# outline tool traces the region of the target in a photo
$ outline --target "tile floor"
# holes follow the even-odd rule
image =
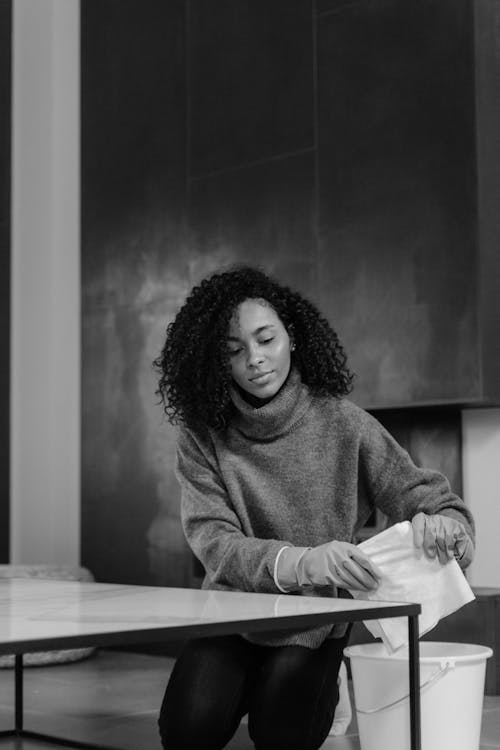
[[[101,650],[88,659],[73,664],[25,669],[25,728],[126,750],[161,750],[156,728],[156,719],[163,692],[173,662],[170,658],[106,650]],[[494,750],[500,748],[500,696],[485,696],[480,750]],[[0,673],[0,731],[13,727],[13,671],[2,669]],[[361,750],[354,720],[346,736],[328,739],[322,750]],[[46,750],[61,746],[27,739],[0,738],[0,750]],[[246,726],[242,725],[226,750],[249,750],[253,747],[248,737]]]

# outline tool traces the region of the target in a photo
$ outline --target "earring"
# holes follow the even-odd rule
[[[290,350],[291,352],[295,351],[296,345],[295,347],[295,343],[292,343],[290,347]]]

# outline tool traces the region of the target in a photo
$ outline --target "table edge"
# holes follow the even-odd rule
[[[114,631],[46,637],[37,637],[0,643],[0,654],[20,654],[32,652],[94,646],[98,647],[118,645],[137,645],[220,635],[256,632],[270,632],[286,630],[297,630],[331,624],[354,622],[368,620],[418,616],[421,612],[421,605],[416,603],[391,604],[390,608],[382,606],[363,610],[354,610],[315,612],[254,619],[197,622],[193,624],[186,624],[122,630],[118,628]]]

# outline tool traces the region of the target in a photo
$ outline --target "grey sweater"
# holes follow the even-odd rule
[[[211,431],[204,438],[181,426],[178,444],[176,473],[182,489],[181,518],[188,543],[205,568],[204,588],[279,593],[274,578],[275,558],[283,546],[316,546],[332,540],[352,541],[356,531],[363,526],[375,507],[379,507],[393,523],[410,519],[418,512],[449,515],[462,522],[473,540],[474,528],[472,516],[462,500],[452,492],[446,477],[435,471],[416,467],[409,456],[376,419],[346,399],[312,395],[296,370],[292,370],[287,381],[274,399],[259,408],[251,407],[236,390],[232,392],[233,416],[225,431]],[[297,644],[315,648],[332,633],[330,625],[304,631],[248,636],[250,640],[269,645]],[[336,596],[335,586],[303,590],[306,595]]]

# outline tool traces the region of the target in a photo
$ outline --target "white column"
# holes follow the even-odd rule
[[[79,0],[13,0],[12,240],[11,463],[11,563],[78,564],[80,555],[80,162],[80,17]]]
[[[468,579],[472,586],[500,587],[500,539],[499,535],[500,523],[500,408],[491,409],[471,409],[462,412],[464,498],[474,515],[477,529],[477,546],[475,558],[469,570]]]

